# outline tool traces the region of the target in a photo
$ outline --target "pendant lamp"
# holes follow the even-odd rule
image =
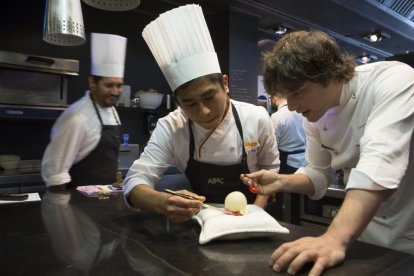
[[[95,8],[96,8],[109,11],[125,11],[134,9],[140,5],[140,0],[83,0],[85,3]]]
[[[46,0],[43,31],[43,40],[51,44],[62,46],[77,46],[85,43],[86,42],[83,18],[80,0]]]

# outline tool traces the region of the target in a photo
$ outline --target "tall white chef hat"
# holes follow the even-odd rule
[[[196,78],[213,73],[221,73],[220,66],[202,10],[199,5],[191,4],[173,9],[162,14],[155,20],[148,24],[144,29],[142,35],[156,60],[173,91],[181,85]]]
[[[106,77],[118,77],[123,78],[124,74],[124,66],[125,62],[126,50],[127,39],[121,36],[109,34],[91,33],[91,75]]]

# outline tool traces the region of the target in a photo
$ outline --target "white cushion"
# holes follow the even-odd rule
[[[288,229],[282,226],[270,215],[263,209],[250,203],[247,207],[247,214],[240,216],[229,215],[219,210],[211,209],[209,208],[201,210],[198,214],[193,217],[199,224],[201,227],[201,231],[198,243],[202,245],[216,239],[242,239],[258,237],[269,237],[281,233],[286,234],[290,233]]]

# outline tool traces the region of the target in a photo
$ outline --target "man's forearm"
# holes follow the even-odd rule
[[[158,213],[164,213],[164,204],[163,204],[168,196],[167,194],[158,192],[151,187],[147,185],[137,185],[130,191],[129,199],[132,205],[137,208],[148,211]]]
[[[347,248],[356,240],[366,227],[374,216],[380,205],[393,190],[374,191],[353,189],[348,191],[339,212],[332,222],[325,235],[330,235],[336,239],[341,245]]]
[[[302,174],[288,174],[284,175],[284,174],[279,176],[281,176],[281,187],[279,192],[285,192],[294,193],[305,194],[310,196],[314,194],[315,190],[314,189],[313,183],[311,181],[306,175]]]

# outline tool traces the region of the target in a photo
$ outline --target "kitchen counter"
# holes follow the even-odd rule
[[[75,190],[68,190],[58,193],[47,192],[43,195],[41,202],[32,202],[4,205],[0,205],[1,226],[0,231],[0,263],[2,275],[182,275],[288,275],[284,273],[278,274],[272,271],[267,262],[269,256],[277,246],[284,242],[293,240],[303,236],[314,236],[321,233],[301,226],[282,223],[290,230],[290,234],[267,238],[232,241],[217,241],[201,246],[197,244],[200,228],[196,222],[190,221],[180,224],[170,224],[164,216],[134,211],[126,208],[121,194],[116,194],[104,199],[85,197]],[[414,273],[414,256],[407,254],[356,241],[350,250],[344,263],[326,271],[325,275],[408,275]],[[306,275],[306,269],[299,275]]]

